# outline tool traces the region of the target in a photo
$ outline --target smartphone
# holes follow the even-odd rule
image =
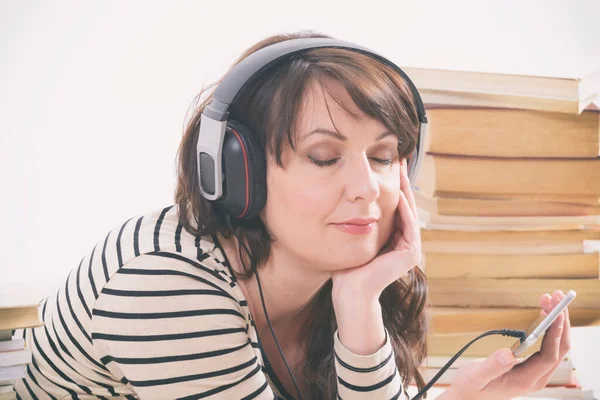
[[[530,327],[526,332],[526,335],[517,341],[511,348],[514,355],[518,356],[535,343],[547,329],[548,329],[558,316],[576,296],[576,292],[574,290],[570,290],[562,300],[552,309],[550,313],[545,316],[540,316]]]

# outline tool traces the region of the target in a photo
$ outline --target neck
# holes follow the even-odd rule
[[[258,273],[269,318],[274,330],[281,333],[283,337],[294,337],[310,313],[310,305],[321,288],[331,278],[329,273],[312,268],[309,261],[301,259],[282,248],[275,241],[271,248],[270,256],[266,263],[260,268]],[[249,303],[256,327],[259,333],[268,331],[269,329],[262,305],[256,274],[248,280],[242,282],[241,288]],[[241,271],[241,263],[238,257],[237,244],[237,239],[233,238],[223,245],[234,270]],[[223,239],[219,238],[222,244]]]

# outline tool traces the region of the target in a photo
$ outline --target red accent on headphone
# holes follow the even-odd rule
[[[235,218],[240,218],[246,214],[248,210],[249,204],[249,189],[248,160],[246,150],[242,140],[241,139],[239,134],[232,128],[230,128],[231,132],[233,132],[235,135],[241,146],[243,153],[244,157],[245,173],[246,186],[245,184],[246,190],[246,205],[244,211],[239,215]]]

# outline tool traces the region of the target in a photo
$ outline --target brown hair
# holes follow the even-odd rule
[[[281,155],[287,145],[294,151],[296,118],[306,87],[314,81],[324,87],[326,79],[333,79],[342,84],[358,107],[368,115],[377,119],[398,136],[400,145],[398,150],[401,158],[407,157],[414,149],[418,132],[418,119],[411,92],[402,77],[390,67],[365,55],[344,49],[320,48],[302,52],[266,71],[249,85],[230,108],[230,118],[240,121],[257,134],[267,157],[275,157],[278,166],[283,167]],[[228,239],[234,232],[247,246],[258,269],[269,259],[271,238],[260,217],[244,220],[232,219],[231,230],[221,212],[200,195],[196,167],[196,149],[201,113],[213,97],[210,93],[195,110],[186,127],[178,154],[178,180],[175,199],[180,211],[181,222],[186,230],[195,236],[221,234]],[[414,379],[420,391],[426,384],[417,368],[426,356],[426,335],[428,327],[425,311],[427,296],[427,281],[419,267],[410,270],[408,277],[395,281],[384,290],[380,297],[384,324],[390,335],[397,365],[405,387]],[[337,325],[331,298],[332,285],[329,280],[314,299],[313,313],[302,337],[305,363],[302,377],[308,384],[311,399],[335,399],[337,382],[334,363],[333,338]],[[271,44],[295,38],[331,36],[304,31],[299,33],[274,35],[257,43],[242,54],[233,66],[252,53]],[[254,273],[240,245],[239,256],[245,271],[238,278],[249,279]],[[223,78],[202,90],[198,97],[221,82]]]

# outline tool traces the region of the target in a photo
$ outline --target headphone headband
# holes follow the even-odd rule
[[[214,92],[212,101],[207,106],[204,111],[205,115],[217,121],[227,120],[229,106],[234,102],[246,86],[256,76],[260,75],[262,71],[283,60],[287,59],[289,55],[310,49],[327,47],[328,48],[340,48],[354,51],[365,54],[382,62],[397,71],[408,84],[413,96],[420,122],[427,123],[424,106],[420,95],[412,81],[397,65],[381,55],[365,47],[345,41],[328,38],[300,38],[279,42],[258,50],[242,60],[227,74]]]
[[[276,63],[286,59],[291,55],[305,50],[317,48],[341,48],[365,54],[382,62],[392,68],[401,75],[411,90],[420,125],[415,152],[411,155],[408,167],[410,181],[413,185],[423,156],[424,147],[423,143],[426,132],[427,120],[423,103],[418,91],[413,83],[400,67],[378,53],[359,45],[345,41],[328,38],[300,38],[279,42],[260,49],[243,59],[229,71],[215,90],[211,102],[204,108],[200,122],[200,130],[197,145],[197,165],[199,186],[203,197],[212,201],[220,199],[223,192],[223,182],[225,178],[222,170],[223,160],[223,144],[227,127],[227,121],[229,114],[228,108],[250,82],[263,71]]]

